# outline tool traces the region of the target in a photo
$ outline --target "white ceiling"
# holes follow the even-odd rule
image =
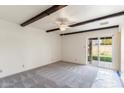
[[[33,23],[28,26],[30,26],[41,29],[47,30],[52,29],[58,27],[56,23],[57,18],[63,17],[68,19],[70,21],[70,25],[71,24],[87,20],[94,18],[100,17],[106,15],[114,13],[121,11],[124,11],[124,6],[103,6],[87,5],[70,5],[66,7],[48,16]],[[18,6],[19,5],[15,6],[0,6],[0,19],[2,19],[10,21],[15,23],[20,24],[25,21],[36,15],[50,7],[52,6],[50,5],[36,5],[32,6],[34,5]],[[74,30],[81,30],[83,26],[78,26],[80,27],[69,28],[68,32],[69,31]]]
[[[58,27],[56,23],[56,19],[60,17],[68,18],[71,22],[71,24],[87,20],[94,18],[100,17],[106,15],[114,13],[121,11],[124,11],[124,6],[103,6],[87,5],[88,6],[84,5],[72,5],[68,6],[52,14],[51,15],[44,18],[32,24],[31,25],[31,26],[39,28],[46,30],[47,30]]]
[[[25,21],[38,14],[50,7],[52,5],[0,5],[0,19],[6,20],[12,22],[19,24],[20,24]]]

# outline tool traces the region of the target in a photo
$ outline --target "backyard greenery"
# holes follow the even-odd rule
[[[108,62],[112,62],[112,55],[100,55],[100,61]],[[92,55],[92,60],[98,60],[98,56],[94,55],[93,57]],[[87,58],[90,60],[90,57]]]
[[[111,62],[112,62],[112,57],[104,57],[100,56],[100,61]],[[98,60],[98,57],[97,56],[93,56],[93,60]]]
[[[101,45],[112,45],[112,39],[101,39]]]

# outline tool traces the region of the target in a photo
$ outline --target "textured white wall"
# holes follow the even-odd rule
[[[61,60],[61,37],[58,35],[54,33],[49,33],[49,34],[42,30],[35,29],[30,27],[20,27],[19,25],[0,20],[0,69],[2,72],[0,73],[0,77],[2,77],[20,72],[24,71],[25,70],[34,68],[48,64],[54,62]],[[23,66],[24,64],[24,68]]]

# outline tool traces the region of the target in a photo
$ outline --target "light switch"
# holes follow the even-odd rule
[[[0,74],[1,73],[4,71],[0,70]]]

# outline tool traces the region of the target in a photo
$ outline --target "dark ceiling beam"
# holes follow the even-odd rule
[[[29,20],[26,21],[19,25],[23,26],[26,26],[34,22],[47,16],[63,8],[67,6],[68,5],[55,5],[42,12],[34,17],[29,19]]]
[[[94,31],[103,30],[107,29],[116,28],[120,26],[118,25],[113,25],[115,26],[111,26],[99,28],[92,29],[81,31],[79,31],[67,33],[60,34],[60,36],[69,35],[76,34],[89,32]]]
[[[70,25],[68,26],[70,27],[74,27],[82,25],[93,22],[101,20],[108,18],[110,18],[118,16],[124,15],[124,11],[120,11],[122,12],[116,12],[118,13],[111,14],[104,16],[92,19],[84,21]],[[59,28],[54,28],[56,29],[52,29],[45,31],[47,32],[51,32],[59,30]]]

